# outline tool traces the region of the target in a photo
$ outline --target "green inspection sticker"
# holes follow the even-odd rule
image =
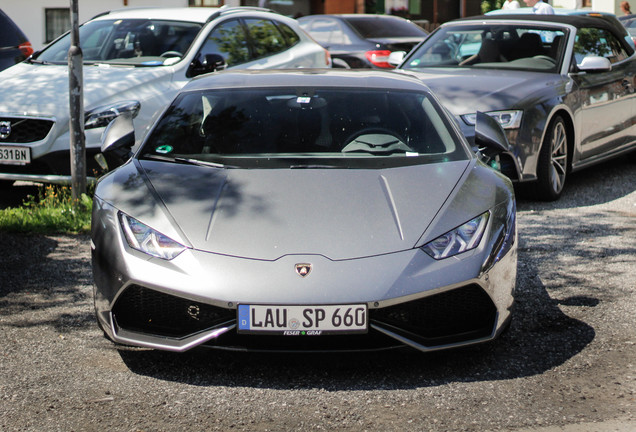
[[[173,151],[173,147],[169,145],[164,145],[160,146],[155,149],[156,153],[163,154],[167,154],[172,152]]]

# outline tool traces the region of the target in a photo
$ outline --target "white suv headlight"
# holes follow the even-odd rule
[[[489,212],[485,212],[479,216],[452,230],[442,235],[421,247],[422,250],[434,259],[439,260],[453,256],[467,251],[476,248],[479,244],[486,228],[489,216]]]
[[[520,127],[521,122],[523,114],[523,110],[507,110],[503,111],[497,111],[487,112],[486,114],[494,118],[499,122],[503,129],[515,129]],[[476,124],[476,114],[474,113],[472,114],[466,114],[461,116],[465,123],[472,126]]]
[[[130,247],[152,256],[167,260],[173,259],[186,249],[186,247],[131,217],[121,212],[118,217],[127,241]]]
[[[119,115],[125,112],[130,112],[133,119],[137,116],[140,109],[140,102],[133,100],[126,100],[107,105],[103,105],[86,112],[85,117],[85,129],[97,128],[106,126]]]

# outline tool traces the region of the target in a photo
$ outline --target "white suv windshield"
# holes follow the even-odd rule
[[[185,93],[179,96],[163,116],[140,151],[141,158],[193,159],[239,165],[279,167],[289,165],[289,159],[302,160],[315,159],[314,163],[345,167],[375,168],[383,166],[399,166],[435,162],[468,159],[467,151],[454,133],[452,126],[427,94],[394,90],[309,88],[278,88],[276,89],[214,90]]]
[[[180,57],[186,52],[201,28],[201,24],[187,22],[140,19],[126,19],[124,20],[99,20],[88,22],[80,28],[80,40],[84,61],[89,62],[103,62],[149,66],[162,65],[167,58]],[[67,34],[47,48],[35,58],[39,61],[50,63],[66,63],[70,42],[70,35]]]

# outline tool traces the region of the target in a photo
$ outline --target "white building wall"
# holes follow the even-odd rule
[[[45,9],[52,8],[70,8],[70,0],[2,0],[0,7],[22,30],[30,40],[35,50],[42,48],[45,44],[46,37],[45,32]],[[96,15],[109,10],[124,8],[124,0],[78,0],[79,23],[83,23]],[[188,0],[127,0],[128,7],[146,7],[150,6],[171,7],[188,7]]]

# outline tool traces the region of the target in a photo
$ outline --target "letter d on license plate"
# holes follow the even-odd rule
[[[368,332],[368,313],[366,304],[348,305],[314,305],[310,306],[252,305],[239,304],[237,313],[238,333],[278,334],[283,335],[320,335],[331,334],[364,333]]]

